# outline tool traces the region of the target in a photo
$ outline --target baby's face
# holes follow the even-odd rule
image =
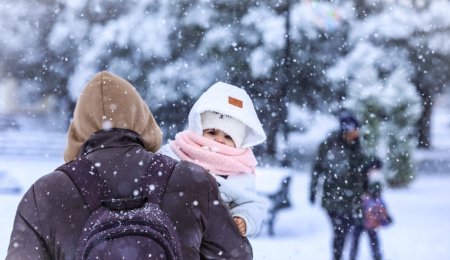
[[[207,138],[223,144],[232,147],[237,147],[231,137],[222,131],[218,129],[206,129],[204,130],[203,131],[203,136]]]

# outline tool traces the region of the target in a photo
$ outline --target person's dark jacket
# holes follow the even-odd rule
[[[137,181],[147,168],[154,151],[159,148],[161,133],[148,109],[142,106],[143,101],[130,84],[114,75],[103,72],[96,75],[83,92],[78,101],[73,121],[69,133],[68,145],[66,151],[66,161],[70,161],[83,155],[92,162],[111,188],[115,197],[129,197],[138,186]],[[167,185],[161,207],[167,213],[177,229],[181,242],[184,259],[252,259],[252,250],[248,240],[240,235],[226,209],[219,201],[217,184],[214,178],[204,169],[192,163],[182,161],[177,164]],[[18,207],[6,259],[74,259],[77,245],[83,226],[91,213],[71,179],[64,172],[54,171],[36,181],[24,195]],[[126,103],[121,103],[130,96],[135,96]],[[101,106],[97,110],[88,106]],[[94,95],[99,96],[96,101]],[[120,113],[131,113],[126,115]]]
[[[322,205],[327,211],[341,215],[351,216],[355,219],[362,219],[361,202],[361,195],[365,192],[367,180],[366,175],[362,171],[367,159],[361,148],[359,141],[348,143],[343,139],[341,131],[335,131],[327,139],[320,144],[313,166],[310,189],[310,200],[314,202],[318,187],[320,178],[323,177],[322,196]]]

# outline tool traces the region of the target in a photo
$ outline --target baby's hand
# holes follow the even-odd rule
[[[244,220],[245,219],[243,219],[239,217],[233,217],[234,222],[242,236],[245,236],[246,232],[246,224]]]

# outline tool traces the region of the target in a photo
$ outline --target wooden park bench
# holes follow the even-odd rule
[[[291,182],[291,176],[287,176],[282,179],[278,189],[275,192],[267,194],[266,195],[269,201],[268,219],[267,219],[266,223],[268,227],[268,232],[269,236],[275,236],[274,229],[275,222],[277,215],[281,210],[286,209],[291,207],[291,203],[289,197],[289,190]]]

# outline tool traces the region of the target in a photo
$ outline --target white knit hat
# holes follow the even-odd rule
[[[209,129],[218,129],[222,131],[231,137],[237,148],[240,148],[244,139],[246,136],[246,126],[240,121],[230,116],[226,115],[216,112],[211,111],[207,111],[200,114],[201,119],[202,130]]]
[[[237,132],[244,133],[244,138],[237,147],[244,148],[248,148],[259,144],[265,141],[266,136],[255,110],[253,103],[246,91],[238,87],[222,82],[217,82],[205,91],[194,104],[189,114],[189,129],[195,133],[202,134],[203,130],[203,126],[201,120],[201,114],[207,111],[213,111],[221,114],[226,115],[243,123],[246,127],[245,131],[238,131],[239,127],[233,127],[234,130],[224,131],[232,137],[235,143],[239,142],[239,137],[235,137]]]

